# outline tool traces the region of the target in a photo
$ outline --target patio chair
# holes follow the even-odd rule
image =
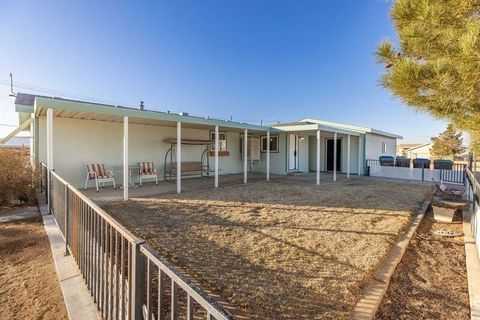
[[[87,164],[86,168],[87,170],[85,186],[85,190],[87,189],[89,180],[95,180],[96,189],[99,193],[99,183],[101,183],[103,187],[106,183],[111,182],[116,191],[116,186],[113,173],[111,170],[105,170],[104,163],[99,164]]]
[[[142,181],[145,179],[154,179],[156,184],[158,185],[158,181],[157,172],[152,161],[147,161],[145,162],[139,162],[139,183],[141,187],[142,185]]]

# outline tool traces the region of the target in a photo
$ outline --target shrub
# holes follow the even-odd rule
[[[31,165],[29,157],[29,150],[26,148],[10,148],[2,147],[0,150],[0,205],[5,205],[16,204],[26,202],[31,204],[35,202],[34,191],[32,187],[36,180],[38,175]]]

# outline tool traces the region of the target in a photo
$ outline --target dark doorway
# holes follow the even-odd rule
[[[332,139],[328,139],[327,142],[327,171],[333,171],[334,169],[334,140]],[[336,169],[337,171],[341,171],[341,139],[337,139],[337,150]]]

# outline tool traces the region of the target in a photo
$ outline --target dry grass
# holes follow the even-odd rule
[[[26,220],[0,224],[0,319],[68,319],[67,311],[65,307],[63,297],[55,270],[49,242],[41,218],[35,218]]]
[[[392,319],[406,320],[411,319],[469,319],[470,314],[464,240],[462,236],[453,238],[436,236],[433,232],[439,229],[448,229],[463,233],[463,228],[461,222],[456,224],[448,224],[433,222],[429,219],[425,218],[411,242],[404,257],[393,276],[387,292],[376,316],[375,320]]]
[[[346,319],[372,274],[397,238],[407,227],[414,211],[424,199],[429,189],[423,186],[366,180],[353,180],[319,187],[313,185],[278,182],[258,182],[247,185],[239,185],[146,199],[137,198],[127,203],[115,203],[104,205],[105,209],[134,233],[147,240],[150,245],[213,293],[217,294],[252,319]]]

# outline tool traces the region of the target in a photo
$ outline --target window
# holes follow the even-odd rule
[[[387,144],[386,142],[382,142],[382,153],[385,154],[387,153]]]
[[[278,135],[271,135],[270,138],[270,152],[278,153]],[[261,152],[267,152],[267,136],[261,136]]]
[[[219,151],[227,151],[227,133],[225,132],[219,132],[219,142],[218,140],[219,147]],[[210,133],[210,139],[214,141],[215,141],[215,133],[216,132],[212,131]]]

